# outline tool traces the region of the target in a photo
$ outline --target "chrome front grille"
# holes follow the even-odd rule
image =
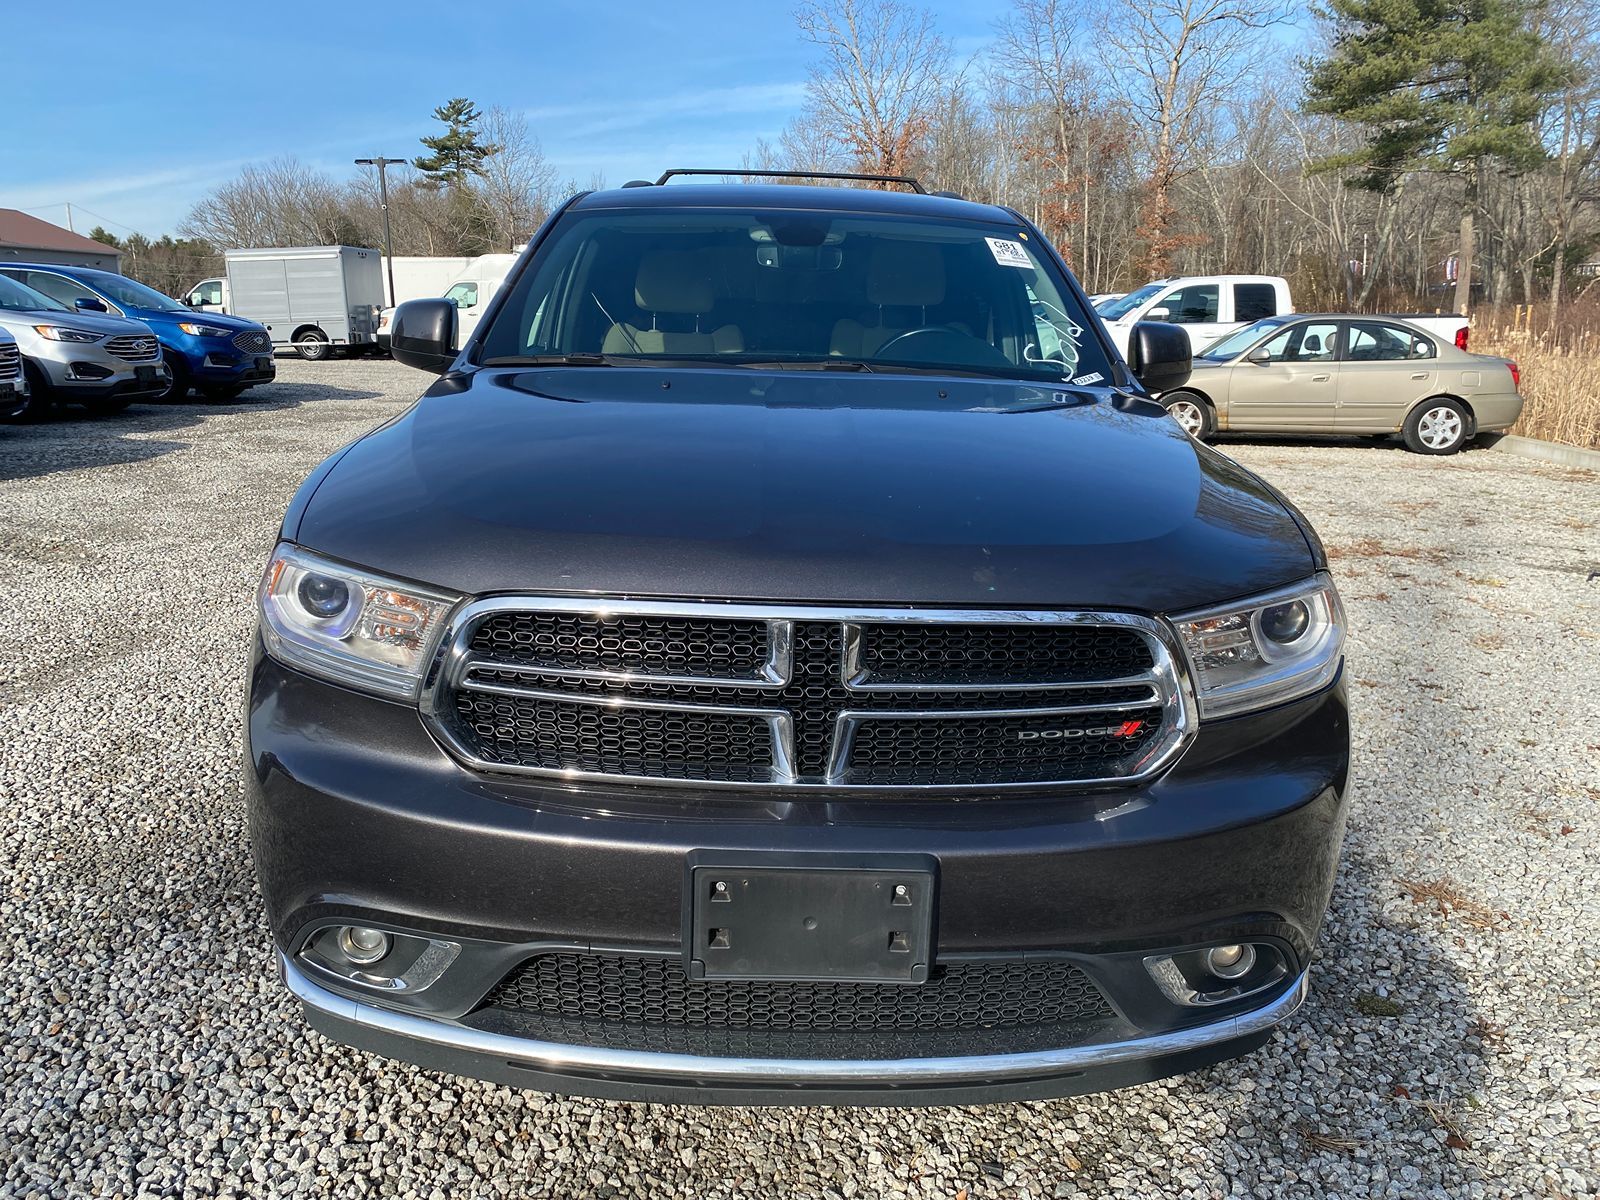
[[[122,335],[111,338],[105,345],[107,352],[125,361],[136,363],[153,362],[160,358],[160,348],[157,339],[152,335]]]
[[[271,352],[271,342],[270,337],[265,331],[257,331],[245,330],[235,335],[231,342],[235,348],[244,353],[251,354],[264,354]]]
[[[982,788],[1115,782],[1147,776],[1171,758],[1193,724],[1190,702],[1161,626],[1146,618],[1110,613],[837,609],[552,598],[505,598],[470,604],[452,624],[422,702],[429,724],[455,753],[479,769],[559,778],[803,788]]]
[[[0,346],[0,380],[9,380],[21,375],[21,358],[19,348],[13,343],[8,343]]]

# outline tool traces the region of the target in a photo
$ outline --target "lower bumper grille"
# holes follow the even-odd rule
[[[1116,1016],[1102,993],[1077,965],[1064,959],[960,961],[935,966],[927,984],[908,985],[819,982],[690,980],[676,957],[575,952],[542,953],[519,966],[497,987],[473,1019],[474,1023],[568,1044],[711,1054],[819,1058],[874,1058],[1003,1052],[1075,1041],[1087,1027]]]

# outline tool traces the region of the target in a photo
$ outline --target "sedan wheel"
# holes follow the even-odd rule
[[[1180,392],[1163,397],[1161,401],[1170,415],[1187,434],[1196,440],[1205,441],[1212,431],[1209,405],[1192,393]]]
[[[1454,453],[1464,445],[1469,436],[1470,422],[1464,409],[1456,402],[1449,400],[1427,401],[1413,413],[1406,423],[1405,438],[1408,447],[1415,452],[1437,455]]]

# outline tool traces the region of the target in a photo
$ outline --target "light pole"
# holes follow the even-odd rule
[[[396,303],[396,295],[393,270],[393,253],[386,183],[386,166],[406,163],[406,159],[377,156],[372,158],[359,158],[354,160],[356,165],[365,165],[376,166],[378,172],[380,187],[380,204],[383,220],[384,245],[391,307]]]

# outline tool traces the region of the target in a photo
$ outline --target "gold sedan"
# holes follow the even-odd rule
[[[1404,321],[1384,317],[1296,314],[1263,319],[1227,335],[1195,355],[1189,381],[1159,398],[1177,422],[1198,441],[1220,432],[1378,435],[1399,433],[1410,450],[1425,454],[1453,454],[1480,433],[1505,431],[1515,422],[1523,407],[1518,366],[1508,359],[1465,352]]]

